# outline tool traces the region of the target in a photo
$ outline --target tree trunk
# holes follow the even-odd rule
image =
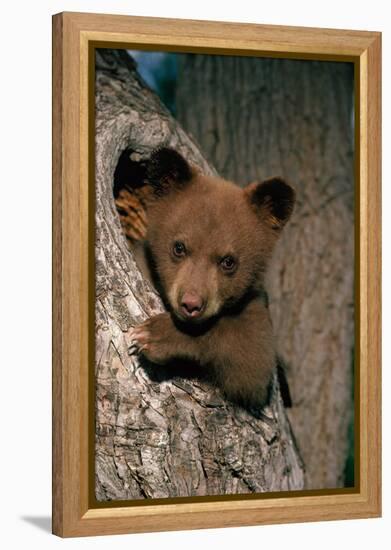
[[[202,380],[170,376],[169,368],[150,372],[143,368],[135,357],[128,355],[131,327],[163,310],[160,299],[140,273],[129,250],[114,203],[113,192],[114,175],[121,155],[125,150],[131,168],[128,172],[128,188],[140,186],[140,167],[153,149],[163,144],[177,148],[188,159],[210,174],[215,171],[204,159],[198,148],[136,74],[134,62],[123,50],[98,50],[96,64],[96,455],[96,496],[99,501],[240,493],[301,489],[303,485],[303,471],[279,392],[277,377],[274,377],[271,404],[255,416],[225,401],[218,391]]]
[[[269,272],[268,285],[271,312],[280,352],[288,366],[287,373],[293,401],[289,414],[306,467],[306,488],[326,488],[343,486],[345,464],[349,447],[348,430],[353,415],[352,388],[354,265],[354,238],[353,99],[353,64],[343,63],[216,56],[184,55],[180,61],[177,94],[178,118],[186,130],[196,138],[208,158],[222,175],[242,185],[252,180],[279,174],[292,183],[297,191],[297,204],[294,215],[279,243]]]

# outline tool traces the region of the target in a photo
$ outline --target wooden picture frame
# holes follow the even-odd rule
[[[206,528],[339,519],[376,517],[381,514],[381,451],[380,312],[381,150],[381,33],[163,19],[76,13],[61,13],[53,17],[53,384],[53,533],[63,537],[152,531]],[[356,410],[358,477],[354,490],[299,492],[293,495],[268,494],[251,499],[222,499],[210,502],[153,503],[143,506],[91,507],[88,483],[90,476],[89,442],[91,437],[91,389],[88,366],[91,361],[88,322],[91,311],[90,273],[95,264],[89,249],[92,219],[88,203],[91,196],[89,143],[93,134],[89,114],[91,67],[91,53],[96,46],[124,47],[124,43],[165,49],[196,48],[209,52],[239,52],[243,55],[260,55],[303,59],[344,60],[354,62],[356,94],[356,177],[359,190],[358,219],[356,226],[356,259],[359,276],[358,315],[359,369],[356,382],[358,401]]]

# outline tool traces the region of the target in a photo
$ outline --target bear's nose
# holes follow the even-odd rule
[[[194,292],[185,292],[181,300],[181,309],[185,316],[190,317],[197,317],[202,311],[204,304],[203,299],[198,295]]]

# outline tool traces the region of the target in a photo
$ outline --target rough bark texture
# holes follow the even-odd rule
[[[352,380],[354,265],[354,192],[352,115],[353,107],[353,68],[351,64],[341,63],[215,56],[185,55],[180,59],[177,95],[178,119],[186,130],[196,138],[208,158],[222,175],[242,185],[252,180],[279,174],[292,183],[297,191],[297,205],[294,215],[279,244],[270,269],[267,288],[270,294],[270,306],[280,352],[288,366],[288,377],[294,403],[289,415],[306,467],[306,488],[326,488],[343,486],[344,468],[348,450],[348,426],[352,419]]]
[[[129,251],[113,201],[113,182],[115,169],[121,153],[127,149],[134,162],[143,161],[155,147],[164,144],[175,147],[190,160],[207,172],[213,172],[194,143],[138,77],[133,62],[124,51],[100,50],[97,55],[96,78],[96,494],[99,501],[114,500],[240,493],[301,489],[303,485],[303,470],[280,396],[277,379],[274,380],[271,405],[255,416],[223,400],[218,391],[199,380],[170,376],[170,369],[145,370],[134,356],[128,356],[130,327],[163,310],[160,299],[142,277]]]

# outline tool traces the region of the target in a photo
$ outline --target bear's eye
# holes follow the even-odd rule
[[[233,270],[236,266],[236,262],[234,258],[232,256],[228,255],[229,256],[225,256],[220,262],[220,265],[224,271],[233,271]]]
[[[183,242],[177,241],[176,241],[173,246],[173,252],[176,257],[182,257],[186,255],[186,248]]]

